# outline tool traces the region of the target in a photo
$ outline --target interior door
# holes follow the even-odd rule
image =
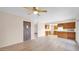
[[[23,28],[24,30],[23,31],[24,41],[29,40],[31,40],[31,22],[23,21]]]

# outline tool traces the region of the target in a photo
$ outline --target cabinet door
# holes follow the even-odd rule
[[[67,39],[67,32],[58,32],[58,37],[65,38]]]
[[[45,35],[47,36],[52,34],[51,33],[50,31],[45,31]]]
[[[68,32],[67,34],[67,38],[73,40],[75,40],[75,32]]]
[[[63,26],[64,29],[74,29],[75,27],[75,22],[71,22],[69,23],[64,23]]]
[[[45,35],[48,36],[48,31],[45,31]]]
[[[58,27],[63,27],[63,23],[59,23],[61,24],[58,24]]]

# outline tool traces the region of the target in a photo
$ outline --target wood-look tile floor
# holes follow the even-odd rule
[[[76,43],[74,42],[76,41],[73,41],[65,39],[60,38],[46,37],[40,37],[40,38],[33,40],[28,40],[22,43],[20,43],[6,47],[2,48],[0,48],[0,51],[78,51],[79,49]]]

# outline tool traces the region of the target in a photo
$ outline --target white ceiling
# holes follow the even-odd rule
[[[33,20],[35,23],[38,22],[53,22],[65,20],[77,18],[79,17],[79,8],[77,7],[41,7],[47,10],[49,12],[45,13],[41,13],[40,16],[32,14],[30,15],[28,15],[28,11],[24,8],[20,7],[6,7],[2,8],[1,6],[0,11],[2,11],[6,12],[16,15],[21,16],[25,18]]]

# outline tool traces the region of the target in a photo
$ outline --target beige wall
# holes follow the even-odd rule
[[[45,23],[38,23],[38,37],[46,36],[45,35]]]
[[[76,40],[79,46],[79,17],[76,21]]]
[[[23,21],[28,21],[33,22],[31,20],[28,20],[18,16],[6,13],[2,12],[0,12],[0,47],[2,47],[10,45],[17,43],[23,42]],[[31,30],[32,29],[31,34],[31,36],[32,34],[31,39],[34,39],[34,33],[33,29],[34,29],[33,27],[33,23],[32,22],[32,26]]]

